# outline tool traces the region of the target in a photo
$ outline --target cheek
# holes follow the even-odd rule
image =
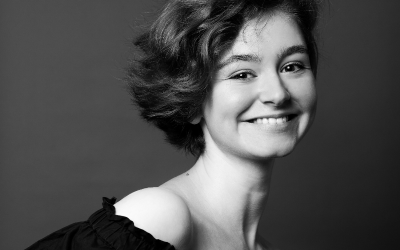
[[[317,95],[315,87],[310,87],[308,91],[304,93],[303,93],[300,103],[301,101],[301,104],[306,110],[310,112],[311,115],[315,115],[314,114],[316,110],[317,99]]]
[[[309,79],[302,82],[300,82],[291,86],[290,92],[291,96],[296,103],[298,103],[303,110],[304,112],[308,112],[312,115],[315,113],[317,100],[317,95],[315,86],[315,82],[313,79]]]
[[[317,94],[314,81],[306,81],[294,86],[291,92],[294,103],[296,103],[301,110],[303,114],[300,120],[299,129],[298,134],[299,132],[299,138],[303,137],[311,126],[313,122],[316,113],[317,99]]]
[[[239,115],[251,106],[252,100],[254,101],[251,96],[252,96],[250,91],[244,87],[240,87],[234,88],[230,87],[229,84],[221,84],[213,89],[209,99],[206,103],[204,109],[205,116],[207,116],[215,120],[219,120],[222,122],[229,122],[236,121]]]

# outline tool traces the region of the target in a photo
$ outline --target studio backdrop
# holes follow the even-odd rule
[[[196,160],[167,144],[162,133],[140,119],[127,91],[123,80],[128,62],[134,52],[131,41],[156,15],[164,1],[156,0],[143,1],[125,0],[45,1],[2,0],[0,4],[0,169],[0,249],[24,249],[37,240],[58,229],[74,222],[86,220],[90,214],[100,208],[103,196],[121,198],[138,189],[159,185],[170,178],[187,170]],[[399,112],[400,76],[397,64],[400,54],[400,2],[395,0],[375,1],[353,0],[332,0],[329,4],[326,0],[319,26],[320,62],[317,87],[319,94],[317,117],[309,133],[292,154],[277,161],[273,174],[271,192],[261,227],[262,235],[282,250],[395,249],[400,235],[399,225],[400,169],[398,161],[400,134]]]

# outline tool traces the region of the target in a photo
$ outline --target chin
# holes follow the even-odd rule
[[[257,148],[257,149],[253,148],[249,148],[248,153],[250,158],[254,159],[252,160],[262,161],[283,157],[289,155],[294,150],[295,146],[297,143],[297,141],[287,141],[289,142],[282,143],[277,144],[273,145],[268,146],[270,147]]]

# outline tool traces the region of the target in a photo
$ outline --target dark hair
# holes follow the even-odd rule
[[[247,21],[275,11],[282,11],[292,17],[298,24],[305,39],[309,53],[312,70],[315,76],[317,68],[318,51],[314,36],[314,30],[318,15],[318,2],[311,0],[172,0],[166,5],[161,14],[148,31],[138,37],[134,43],[141,51],[142,55],[134,59],[129,69],[128,80],[130,90],[143,118],[152,123],[165,132],[167,140],[172,144],[197,156],[203,153],[205,146],[201,124],[191,125],[190,121],[202,112],[202,106],[210,86],[211,78],[215,70],[215,65],[226,50],[230,48],[243,25]]]

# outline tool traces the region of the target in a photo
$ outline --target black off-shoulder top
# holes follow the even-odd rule
[[[116,215],[114,206],[116,199],[103,198],[103,208],[91,215],[87,221],[79,222],[72,224],[57,231],[40,240],[25,250],[51,250],[55,249],[60,250],[137,250],[176,250],[171,244],[154,238],[151,234],[139,228],[135,227],[132,221],[125,217]]]

